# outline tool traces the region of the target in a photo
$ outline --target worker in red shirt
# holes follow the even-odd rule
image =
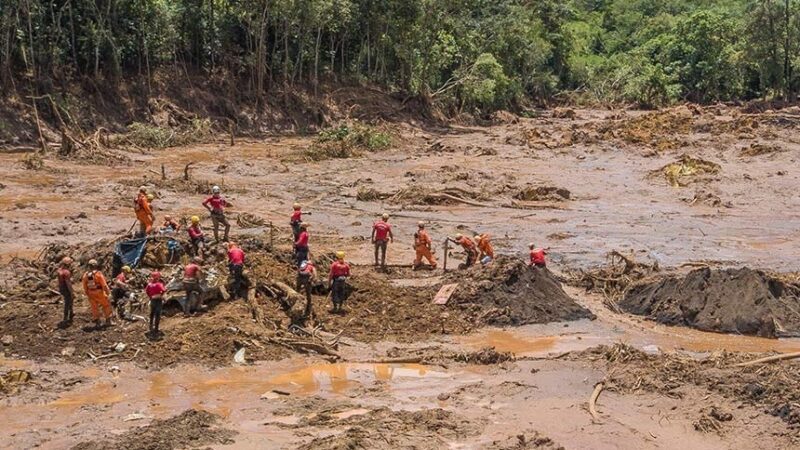
[[[387,213],[383,213],[380,221],[374,223],[372,231],[371,240],[374,246],[374,252],[375,266],[379,266],[379,251],[380,253],[380,266],[384,268],[386,267],[386,254],[388,243],[393,241],[393,236],[391,228],[391,224],[388,223],[389,216]]]
[[[160,272],[156,271],[151,273],[150,279],[145,288],[145,293],[150,301],[149,331],[148,336],[153,340],[158,338],[160,334],[159,327],[163,304],[163,297],[166,292],[166,287],[162,281]]]
[[[63,321],[58,325],[62,328],[65,328],[71,325],[74,316],[73,309],[73,303],[75,295],[72,283],[72,275],[71,270],[73,262],[72,258],[68,257],[64,257],[61,261],[59,267],[56,272],[59,292],[62,296],[64,304],[63,313]]]
[[[307,230],[310,224],[305,223],[301,223],[300,228],[300,232],[294,244],[295,258],[296,264],[298,268],[302,262],[308,260],[309,254],[309,234]]]
[[[148,198],[147,189],[145,186],[140,186],[138,194],[134,202],[134,209],[138,220],[140,224],[140,235],[144,236],[151,233],[153,224],[155,220]]]
[[[545,257],[548,253],[549,248],[536,248],[533,242],[529,244],[530,253],[530,257],[529,266],[542,268],[546,268],[546,259]]]
[[[201,300],[201,288],[202,270],[201,265],[203,260],[196,256],[190,263],[185,266],[184,270],[183,285],[186,296],[183,304],[184,316],[188,316],[202,307]]]
[[[292,230],[293,234],[293,238],[296,242],[301,231],[300,226],[302,222],[302,214],[301,205],[298,203],[293,203],[293,212],[290,219],[290,223]]]
[[[350,265],[344,261],[345,255],[344,251],[340,251],[336,253],[337,260],[330,266],[329,283],[333,304],[333,308],[332,312],[337,313],[342,312],[342,305],[346,299],[346,284],[347,280],[350,275]]]
[[[130,300],[131,292],[128,280],[132,273],[132,268],[126,265],[122,267],[120,273],[112,280],[112,305],[117,312],[118,319],[123,319],[128,317],[125,310],[126,303]]]
[[[221,189],[217,186],[212,186],[212,195],[204,200],[203,205],[210,213],[214,230],[215,241],[219,242],[219,238],[218,233],[220,225],[224,225],[224,241],[228,240],[230,228],[230,224],[225,215],[225,208],[234,206],[221,197]]]
[[[204,259],[205,239],[203,231],[200,225],[200,218],[197,216],[191,216],[191,225],[187,229],[191,244],[194,251],[194,255],[201,258],[201,260]]]
[[[466,253],[466,262],[462,264],[458,267],[463,268],[471,267],[476,261],[478,256],[478,252],[475,243],[468,237],[461,234],[457,234],[454,238],[446,238],[450,241],[455,243],[459,245],[463,248]]]
[[[488,233],[484,233],[475,235],[475,242],[480,254],[478,260],[484,265],[488,264],[494,260],[494,250],[490,240],[490,237]]]
[[[105,321],[105,327],[112,324],[111,318],[112,312],[109,300],[110,292],[106,279],[100,270],[99,264],[94,258],[88,261],[88,270],[82,277],[82,284],[89,301],[93,320],[96,328],[101,328],[100,315],[101,308]]]
[[[305,294],[306,298],[306,306],[304,312],[304,317],[309,318],[313,314],[312,301],[312,287],[316,274],[316,268],[312,261],[303,261],[298,269],[296,284],[296,289],[297,291]]]
[[[232,299],[240,298],[244,298],[244,294],[242,292],[244,286],[243,271],[245,260],[245,252],[234,242],[229,242],[228,247],[228,258],[230,278],[230,291]]]
[[[416,255],[413,267],[415,271],[422,266],[422,259],[425,258],[428,262],[433,270],[438,266],[436,260],[431,251],[432,241],[425,229],[425,225],[424,222],[418,222],[418,230],[414,235],[414,247]]]

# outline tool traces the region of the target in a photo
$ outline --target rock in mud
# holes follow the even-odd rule
[[[575,300],[568,296],[559,282],[549,270],[529,267],[521,260],[506,256],[500,256],[487,267],[474,267],[450,276],[453,282],[459,283],[451,298],[450,303],[479,316],[480,321],[487,325],[508,326],[516,326],[534,323],[569,321],[595,317],[589,310],[577,304]]]
[[[701,268],[683,276],[668,276],[655,281],[645,282],[630,287],[619,304],[622,310],[632,314],[644,316],[664,324],[686,326],[707,331],[774,337],[800,334],[800,286],[782,281],[763,272],[747,268],[716,270]]]

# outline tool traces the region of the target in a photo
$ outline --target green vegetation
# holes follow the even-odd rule
[[[36,86],[35,91],[52,91],[64,81],[89,80],[116,83],[125,79],[146,80],[158,71],[173,71],[176,77],[192,71],[234,82],[243,98],[252,98],[259,108],[268,94],[296,86],[317,88],[321,80],[372,83],[444,106],[454,112],[483,112],[565,97],[591,101],[631,102],[655,106],[683,100],[703,102],[738,99],[771,98],[795,99],[800,83],[800,0],[163,0],[5,0],[0,3],[0,82],[5,93]]]
[[[350,124],[325,129],[320,132],[312,146],[307,149],[305,156],[312,160],[320,160],[336,158],[346,158],[359,156],[366,151],[378,151],[390,147],[392,143],[392,137],[390,133],[381,129],[356,122]]]
[[[198,142],[203,142],[212,137],[212,132],[211,121],[208,119],[192,119],[190,123],[180,128],[161,127],[149,124],[137,122],[132,123],[128,128],[128,133],[119,137],[118,143],[138,146],[139,147],[160,149],[170,147],[185,145]]]

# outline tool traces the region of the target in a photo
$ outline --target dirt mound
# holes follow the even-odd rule
[[[780,335],[800,335],[800,286],[783,282],[762,272],[747,268],[718,270],[703,268],[695,270],[684,276],[669,276],[658,280],[631,286],[619,303],[621,309],[632,314],[641,315],[665,324],[686,326],[709,331],[776,337]]]
[[[713,162],[694,157],[684,154],[678,160],[652,172],[651,175],[663,175],[670,184],[675,187],[685,186],[694,181],[701,179],[705,175],[714,175],[720,172],[720,165]]]
[[[166,420],[156,420],[146,426],[134,428],[124,433],[105,440],[83,442],[73,447],[73,450],[169,450],[181,448],[193,448],[215,444],[228,445],[235,443],[231,438],[238,433],[216,426],[219,421],[219,416],[205,411],[191,409]]]
[[[405,448],[432,449],[446,447],[455,440],[463,440],[478,433],[479,429],[471,422],[452,412],[441,409],[434,409],[415,411],[394,411],[387,408],[381,408],[362,415],[358,415],[334,423],[339,426],[344,425],[348,427],[343,433],[317,438],[297,449],[304,450],[319,450]]]
[[[520,260],[505,256],[500,256],[487,267],[475,267],[449,276],[450,281],[459,283],[449,302],[475,316],[484,324],[501,326],[576,320],[595,316],[587,309],[579,305],[563,291],[560,283],[549,270],[530,267]]]
[[[570,200],[571,196],[571,193],[568,189],[551,186],[527,186],[514,195],[514,199],[528,201],[563,201]]]

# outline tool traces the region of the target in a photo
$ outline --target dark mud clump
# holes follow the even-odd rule
[[[198,410],[187,410],[177,416],[164,420],[156,420],[146,426],[134,428],[122,434],[106,440],[83,442],[73,447],[73,450],[168,450],[206,446],[214,444],[227,445],[234,443],[232,439],[237,433],[217,426],[220,417],[211,413]]]
[[[568,189],[551,186],[527,186],[514,195],[515,200],[532,201],[566,201],[571,199],[571,193]]]
[[[691,272],[685,276],[670,276],[657,280],[631,286],[619,303],[620,308],[626,312],[647,317],[664,324],[687,326],[707,331],[774,337],[800,334],[800,286],[784,282],[765,273],[747,268],[718,270],[703,268]]]
[[[505,256],[500,256],[487,267],[474,267],[466,271],[451,275],[452,281],[459,283],[451,298],[450,302],[473,315],[478,315],[479,322],[490,325],[502,326],[577,320],[587,318],[593,319],[594,315],[587,309],[581,306],[563,290],[560,283],[549,270],[529,267],[523,261]]]

